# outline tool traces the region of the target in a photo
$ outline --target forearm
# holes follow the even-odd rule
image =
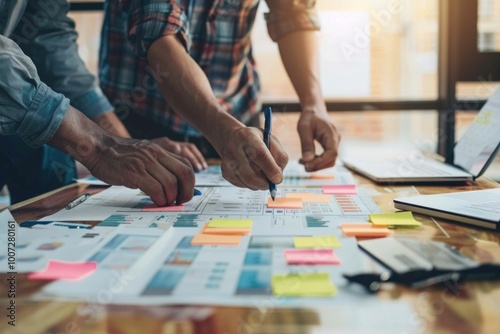
[[[278,40],[278,44],[280,53],[284,66],[297,94],[303,111],[317,111],[326,112],[326,109],[321,91],[319,68],[318,45],[315,31],[297,31],[287,35]]]
[[[57,131],[49,141],[48,144],[69,154],[88,168],[91,169],[92,162],[92,158],[98,155],[98,153],[104,149],[106,138],[105,131],[77,110],[70,106],[67,111]]]
[[[129,133],[121,121],[113,111],[108,112],[93,118],[93,121],[99,125],[100,127],[113,134],[125,138],[131,138]]]
[[[192,59],[174,35],[167,35],[156,40],[148,50],[148,61],[151,67],[155,72],[155,78],[167,102],[175,111],[203,134],[221,154],[221,149],[229,139],[232,132],[244,126],[221,107],[214,95],[207,77],[196,62]]]

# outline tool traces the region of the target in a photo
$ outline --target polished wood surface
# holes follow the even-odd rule
[[[258,306],[254,307],[160,306],[151,307],[102,305],[92,296],[85,302],[35,301],[29,297],[47,283],[28,281],[23,274],[17,274],[17,327],[7,326],[5,318],[0,322],[0,332],[5,333],[219,333],[312,333],[332,333],[337,329],[359,333],[370,333],[374,331],[373,325],[362,316],[357,318],[347,317],[333,324],[324,320],[330,315],[341,314],[361,314],[373,311],[373,305],[362,303],[346,305],[341,311],[338,306],[316,308],[288,309]],[[498,333],[500,326],[500,282],[483,281],[460,283],[453,286],[440,285],[424,289],[414,290],[398,285],[385,286],[374,298],[381,303],[407,306],[412,311],[402,323],[407,323],[404,333]],[[481,262],[500,261],[500,233],[416,215],[417,219],[425,223],[422,230],[396,233],[443,241]],[[356,174],[359,186],[369,190],[376,202],[384,212],[394,211],[392,199],[418,193],[425,194],[484,189],[499,187],[497,183],[486,180],[481,180],[458,186],[427,186],[377,185]],[[18,223],[28,220],[37,219],[62,209],[68,202],[84,192],[96,193],[104,188],[74,185],[24,203],[13,208],[12,212]],[[379,315],[379,324],[385,333],[391,333],[392,313]],[[0,291],[6,291],[6,275],[1,275]],[[7,295],[2,292],[2,306]]]

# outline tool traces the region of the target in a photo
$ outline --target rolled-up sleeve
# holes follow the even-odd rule
[[[0,67],[2,74],[0,78],[0,131],[2,135],[17,134],[29,145],[33,147],[38,147],[49,141],[57,130],[69,106],[69,100],[59,93],[55,92],[39,79],[36,69],[33,63],[12,40],[0,35]]]
[[[124,8],[128,14],[128,38],[137,56],[145,58],[150,45],[158,38],[165,35],[176,35],[184,46],[188,52],[191,41],[187,33],[188,29],[188,23],[186,15],[178,3],[178,1],[168,0],[129,0]]]
[[[265,14],[265,19],[267,23],[268,33],[273,41],[277,41],[284,36],[293,32],[308,30],[320,30],[320,23],[319,18],[315,9],[316,0],[266,0],[269,8],[269,12]]]
[[[77,43],[77,34],[74,21],[67,16],[69,8],[68,2],[64,0],[39,0],[28,2],[25,12],[12,36],[13,40],[17,42],[25,54],[32,60],[36,67],[41,80],[54,90],[70,99],[71,105],[85,114],[88,118],[94,118],[113,109],[111,105],[98,86],[94,75],[89,72],[79,55]],[[26,31],[32,32],[28,35]]]

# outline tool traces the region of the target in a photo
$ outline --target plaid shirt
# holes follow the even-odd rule
[[[130,112],[138,113],[175,132],[191,136],[201,136],[198,132],[172,111],[166,102],[157,86],[146,59],[148,47],[158,38],[164,35],[176,35],[189,53],[205,73],[219,102],[226,110],[244,123],[250,120],[257,111],[257,99],[260,86],[252,51],[250,34],[260,0],[108,0],[105,5],[105,16],[100,54],[99,74],[101,87],[113,104],[118,115],[123,118]],[[292,32],[302,30],[319,30],[319,20],[314,10],[315,0],[266,0],[270,10],[265,16],[270,37],[275,41]]]

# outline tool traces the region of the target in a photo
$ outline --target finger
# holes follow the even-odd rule
[[[221,171],[224,178],[225,179],[229,182],[235,186],[242,188],[247,188],[247,187],[235,173],[237,169],[237,167],[235,163],[228,163],[224,160],[221,165]]]
[[[190,162],[185,158],[179,156],[171,155],[163,155],[159,160],[163,166],[171,172],[175,176],[176,180],[176,196],[175,201],[178,205],[186,202],[192,199],[194,194],[195,178],[193,169]]]
[[[164,194],[165,200],[161,206],[174,204],[178,195],[178,184],[176,176],[168,169],[164,167],[163,163],[158,160],[152,162],[147,165],[147,171],[161,186]],[[173,168],[173,163],[169,164],[169,168]],[[155,203],[160,206],[156,201],[152,198]]]
[[[187,145],[182,148],[182,151],[180,155],[184,157],[189,161],[193,168],[197,171],[201,171],[202,169],[202,165],[199,163],[197,158],[192,152]]]
[[[276,140],[272,140],[270,144],[270,150],[265,146],[263,142],[259,142],[253,149],[251,152],[251,156],[247,156],[257,167],[262,172],[264,176],[267,180],[277,184],[282,183],[283,177],[282,169],[275,161],[271,151],[278,152],[278,146],[275,150],[275,146],[277,142]],[[250,172],[247,168],[246,172],[257,178],[259,181],[254,183],[257,187],[262,181],[262,175],[257,175],[256,176],[254,172]],[[287,165],[284,161],[285,158],[279,153],[281,164]],[[288,161],[288,157],[286,157],[286,161]]]
[[[177,142],[171,140],[165,137],[160,137],[162,138],[156,138],[151,141],[159,145],[163,148],[172,153],[179,155],[181,154],[182,150],[181,144]]]
[[[320,156],[316,156],[312,161],[305,161],[304,165],[305,165],[307,171],[314,171],[326,168],[331,167],[335,164],[338,154],[338,146],[340,139],[340,135],[336,131],[335,127],[331,126],[326,129],[320,132],[317,139],[324,151]]]
[[[185,148],[185,149],[191,157],[192,160],[190,160],[193,164],[197,171],[200,171],[207,168],[207,164],[204,157],[198,149],[194,144],[187,144]]]
[[[298,122],[297,128],[301,144],[302,160],[307,161],[311,161],[315,156],[315,149],[313,131],[311,124],[308,122]]]
[[[148,172],[156,179],[160,182],[164,190],[166,199],[166,204],[172,204],[176,202],[180,204],[189,200],[193,197],[194,191],[194,173],[190,162],[186,159],[164,150],[162,147],[157,144],[153,144],[148,147],[148,152],[152,157],[152,162],[147,164]]]
[[[288,163],[289,159],[288,155],[276,137],[272,136],[271,137],[270,151],[276,163],[276,164],[281,168],[282,172]]]
[[[162,184],[154,177],[148,173],[143,176],[139,178],[138,182],[136,187],[138,188],[151,198],[154,203],[158,206],[165,206],[167,203],[167,199],[165,190]]]
[[[336,158],[336,154],[333,158],[333,159],[329,157],[319,156],[315,157],[312,161],[305,162],[303,163],[306,171],[309,172],[317,171],[323,169],[331,167],[335,165]]]

